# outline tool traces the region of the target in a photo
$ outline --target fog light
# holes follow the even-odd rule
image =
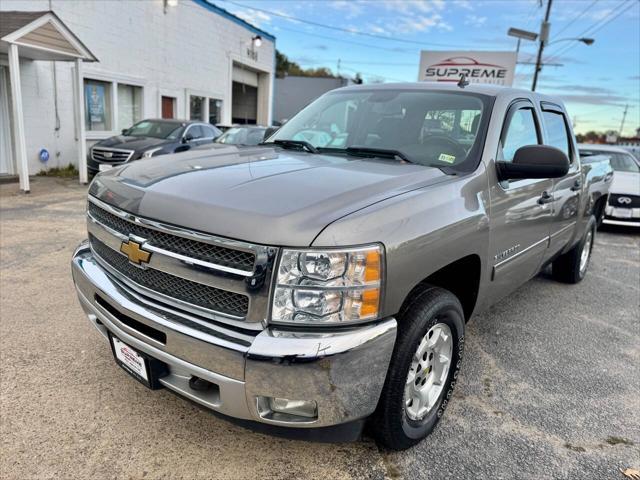
[[[268,406],[271,411],[275,413],[279,413],[309,418],[317,418],[317,404],[315,401],[295,400],[280,398],[268,397]]]

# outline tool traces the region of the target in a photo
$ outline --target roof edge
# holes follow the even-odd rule
[[[254,33],[259,35],[268,40],[275,43],[276,37],[273,35],[257,27],[224,9],[215,5],[207,0],[191,0],[195,3],[208,10],[218,14],[228,19]]]

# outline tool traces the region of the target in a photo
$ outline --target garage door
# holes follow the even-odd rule
[[[258,72],[241,67],[234,63],[233,68],[233,82],[236,82],[258,88]]]
[[[257,124],[257,110],[258,90],[256,87],[246,84],[234,81],[232,87],[232,122],[239,124]]]

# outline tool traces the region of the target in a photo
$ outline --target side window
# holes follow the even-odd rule
[[[204,132],[204,137],[208,138],[212,138],[212,139],[218,136],[214,129],[206,126],[202,126],[202,128]]]
[[[194,125],[190,127],[189,128],[187,134],[192,136],[193,140],[199,139],[203,137],[202,128],[198,125]]]
[[[516,151],[523,146],[539,144],[538,135],[533,110],[532,108],[521,108],[514,113],[510,120],[503,138],[501,144],[498,154],[499,160],[510,162],[512,161]]]
[[[563,114],[555,111],[543,111],[543,116],[547,134],[547,140],[546,144],[558,148],[567,154],[567,155],[571,160],[570,140],[565,120]]]

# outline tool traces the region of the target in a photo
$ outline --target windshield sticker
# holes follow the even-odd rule
[[[444,154],[446,153],[441,153],[439,157],[438,158],[439,161],[443,162],[450,163],[450,164],[455,162],[456,157],[452,155]]]

